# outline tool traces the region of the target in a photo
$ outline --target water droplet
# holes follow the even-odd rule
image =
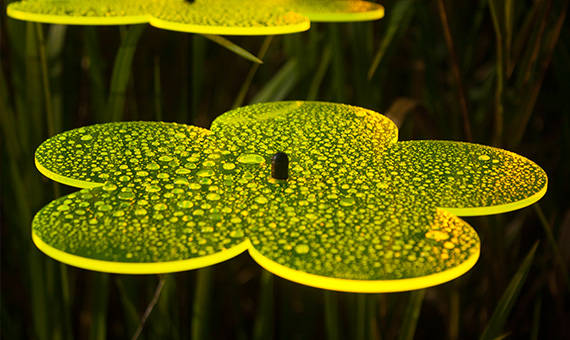
[[[482,161],[486,161],[490,159],[491,158],[487,155],[482,155],[477,158]]]
[[[157,192],[161,190],[161,188],[159,186],[155,185],[151,185],[146,188],[147,193],[148,192]]]
[[[157,178],[161,179],[165,179],[169,178],[169,174],[165,173],[159,173],[157,176]]]
[[[155,210],[160,211],[167,209],[167,205],[163,203],[159,203],[153,206],[154,211]]]
[[[443,246],[448,249],[453,249],[455,246],[455,244],[451,242],[447,241],[448,242],[445,242]]]
[[[193,207],[194,206],[193,202],[186,200],[185,200],[178,203],[178,206],[183,209],[188,209]]]
[[[101,211],[106,212],[111,210],[114,208],[110,205],[106,204],[107,205],[102,205],[98,207],[98,210]]]
[[[118,217],[124,216],[125,214],[123,210],[120,210],[115,212],[114,211],[113,216]]]
[[[449,238],[449,234],[440,231],[434,230],[430,231],[429,231],[425,234],[426,238],[432,239],[436,241],[440,241],[445,240]]]
[[[220,199],[222,197],[219,194],[215,193],[210,193],[206,196],[206,200],[207,199],[211,201],[216,201]]]
[[[185,168],[180,168],[176,170],[176,174],[181,175],[189,174],[191,171]]]
[[[259,204],[266,204],[268,201],[268,199],[262,196],[255,198],[255,202]]]
[[[146,167],[146,169],[151,170],[158,170],[160,168],[160,164],[159,166],[158,164],[153,162],[154,163],[149,163]]]
[[[185,178],[177,178],[174,182],[174,184],[181,185],[188,185],[189,183],[187,179]]]
[[[224,163],[223,165],[223,169],[228,170],[233,170],[235,168],[235,164],[233,163]]]
[[[304,244],[296,245],[294,249],[297,254],[306,254],[308,253],[310,249],[308,245]]]
[[[215,166],[215,162],[210,160],[208,160],[204,162],[203,165],[205,167],[211,167]]]
[[[115,184],[109,183],[105,185],[101,188],[104,190],[107,191],[112,191],[117,189],[117,186]]]
[[[243,154],[238,157],[237,161],[241,163],[248,164],[259,164],[265,162],[265,159],[259,155],[255,154]]]
[[[173,160],[173,157],[171,157],[166,155],[159,157],[159,161],[164,162],[169,162]]]
[[[340,204],[342,206],[346,207],[354,205],[355,201],[353,198],[347,197],[349,198],[345,198],[341,199]]]
[[[243,230],[232,230],[230,233],[230,237],[233,238],[240,238],[244,237],[244,233]]]
[[[214,173],[212,170],[199,170],[196,175],[199,177],[209,177],[215,174]]]
[[[140,208],[141,209],[136,209],[134,212],[135,215],[139,216],[146,215],[147,213],[146,209]]]
[[[138,176],[143,177],[148,176],[149,173],[146,171],[139,171],[135,174]]]
[[[123,191],[125,192],[121,192],[118,194],[118,198],[124,200],[131,200],[135,198],[135,194],[133,192],[127,191]]]
[[[130,177],[125,175],[124,176],[120,176],[119,179],[119,181],[124,182],[130,181]]]
[[[93,138],[90,134],[86,134],[85,136],[84,134],[81,138],[81,140],[86,141],[88,141],[92,139]]]
[[[75,209],[75,213],[78,215],[83,215],[87,212],[86,211],[81,209],[77,209],[76,211]]]
[[[60,211],[66,211],[70,209],[70,208],[67,204],[63,204],[59,206],[58,206],[57,210]]]

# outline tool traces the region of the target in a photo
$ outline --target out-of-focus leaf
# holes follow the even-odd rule
[[[538,245],[538,241],[530,251],[513,277],[494,311],[480,339],[485,340],[495,339],[500,336],[506,321],[515,303],[525,282],[533,262],[534,256]]]
[[[235,53],[240,56],[250,61],[254,62],[262,65],[263,61],[248,51],[223,37],[218,35],[213,35],[203,34],[204,37]]]
[[[386,32],[379,47],[368,73],[368,78],[371,79],[390,45],[392,43],[395,36],[398,31],[407,29],[414,14],[414,7],[416,0],[400,0],[395,3],[393,8],[389,12],[389,14]]]

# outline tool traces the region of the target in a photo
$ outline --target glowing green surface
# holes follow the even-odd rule
[[[244,0],[196,0],[192,2],[185,0],[157,0],[153,1],[137,0],[25,0],[9,4],[7,11],[8,15],[18,19],[50,23],[88,25],[107,25],[149,23],[154,26],[172,30],[207,34],[246,35],[282,34],[308,30],[311,21],[359,21],[380,19],[384,14],[384,9],[380,5],[364,1],[342,0],[266,0],[262,1]]]
[[[243,107],[229,112],[214,120],[211,131],[174,123],[126,122],[95,125],[62,133],[44,142],[36,151],[36,163],[43,174],[57,181],[86,189],[51,202],[36,215],[33,224],[33,238],[40,249],[62,262],[93,270],[124,273],[156,273],[188,270],[224,261],[246,250],[265,268],[290,280],[313,286],[338,290],[368,292],[399,291],[427,287],[451,280],[469,270],[479,257],[480,240],[473,228],[453,214],[480,215],[517,209],[537,201],[546,192],[547,178],[543,170],[528,159],[504,150],[469,143],[442,141],[417,141],[397,142],[397,128],[389,119],[375,112],[347,105],[311,102],[276,102]],[[271,179],[270,159],[278,150],[289,154],[289,179],[283,182]]]

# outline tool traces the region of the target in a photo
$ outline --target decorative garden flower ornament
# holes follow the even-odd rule
[[[448,141],[397,141],[397,128],[388,118],[370,110],[341,104],[313,102],[273,102],[243,107],[223,114],[213,122],[211,130],[173,123],[153,122],[120,122],[89,126],[62,133],[45,141],[36,152],[36,166],[46,176],[56,181],[84,189],[51,202],[39,211],[33,222],[33,240],[44,253],[64,263],[96,271],[139,274],[176,272],[207,266],[229,259],[247,250],[258,263],[272,273],[302,284],[333,290],[360,292],[390,292],[423,288],[449,281],[468,271],[479,258],[480,242],[475,229],[456,216],[486,215],[519,209],[539,200],[547,190],[547,175],[532,161],[511,152],[483,145]]]
[[[309,29],[310,21],[362,21],[380,19],[384,14],[383,6],[370,2],[355,0],[266,0],[262,1],[248,0],[160,0],[156,1],[140,0],[25,0],[9,4],[7,11],[8,15],[14,18],[25,20],[59,24],[102,25],[132,24],[149,23],[158,28],[195,33],[221,35],[266,35],[299,32]]]

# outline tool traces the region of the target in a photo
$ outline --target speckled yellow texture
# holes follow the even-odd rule
[[[247,35],[282,34],[308,30],[311,21],[362,21],[380,19],[384,14],[383,6],[365,1],[341,0],[266,0],[262,1],[244,0],[196,0],[192,2],[184,0],[157,0],[153,1],[139,0],[25,0],[12,3],[7,8],[8,15],[18,19],[51,23],[87,25],[105,25],[149,23],[157,27],[172,30],[206,34]]]
[[[93,270],[130,273],[150,273],[178,271],[201,267],[228,259],[247,249],[255,260],[270,271],[296,282],[328,289],[367,292],[399,291],[426,287],[448,281],[464,273],[474,265],[479,255],[480,240],[473,228],[452,213],[485,214],[516,209],[538,200],[546,191],[547,179],[542,169],[524,157],[496,148],[459,142],[429,141],[397,142],[397,128],[389,119],[375,112],[348,105],[312,102],[276,102],[244,107],[228,112],[214,121],[211,131],[173,123],[127,122],[96,125],[65,132],[46,141],[36,151],[36,163],[43,174],[60,182],[86,189],[51,202],[36,215],[33,224],[34,242],[47,254],[66,263]],[[289,180],[275,180],[270,177],[272,155],[280,151],[289,154]]]

